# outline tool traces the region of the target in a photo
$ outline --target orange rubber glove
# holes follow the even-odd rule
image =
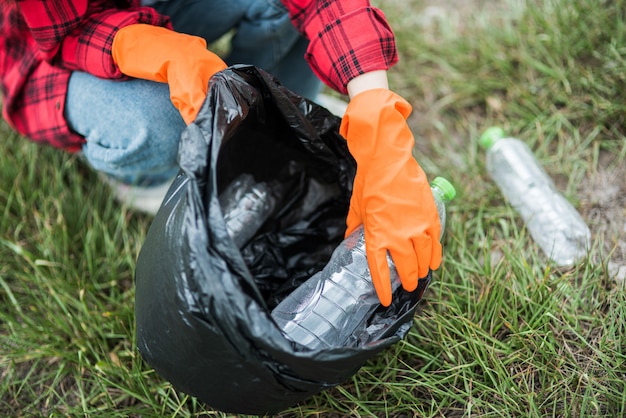
[[[175,32],[166,28],[144,24],[133,24],[120,29],[114,37],[112,48],[113,59],[122,73],[128,76],[154,81],[168,83],[170,90],[170,97],[173,104],[179,111],[187,124],[193,122],[206,98],[209,80],[213,74],[228,67],[219,56],[207,50],[206,41],[202,38]]]
[[[351,99],[341,124],[340,133],[347,140],[348,148],[357,163],[357,168],[347,221],[346,237],[360,224],[364,224],[367,259],[375,289],[382,305],[389,306],[392,299],[392,292],[389,268],[386,257],[388,251],[396,266],[404,289],[411,292],[417,288],[419,278],[425,277],[430,269],[436,269],[440,266],[442,249],[439,240],[441,227],[432,192],[425,174],[412,155],[414,139],[406,121],[412,109],[408,102],[390,90],[379,88],[361,92]]]

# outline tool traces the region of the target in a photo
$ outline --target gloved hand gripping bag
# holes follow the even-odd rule
[[[337,245],[342,241],[355,168],[355,163],[338,131],[340,120],[326,110],[286,89],[266,73],[252,66],[233,66],[217,74],[211,79],[207,98],[197,118],[182,134],[179,155],[181,169],[151,225],[138,258],[136,270],[136,317],[138,349],[145,361],[178,390],[194,396],[212,408],[227,412],[259,415],[279,412],[325,389],[342,383],[355,374],[367,360],[404,337],[410,328],[419,297],[406,292],[395,296],[390,307],[374,314],[369,322],[377,329],[376,336],[362,346],[312,350],[289,341],[273,321],[269,313],[288,293],[325,266]],[[243,248],[237,248],[228,234],[218,198],[227,185],[242,173],[250,173],[259,181],[278,181],[285,193],[279,208]]]

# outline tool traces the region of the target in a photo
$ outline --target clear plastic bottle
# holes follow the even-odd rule
[[[360,329],[365,329],[364,323],[380,305],[376,292],[372,283],[366,256],[363,228],[361,225],[336,248],[324,269],[314,275],[285,298],[271,313],[274,320],[289,339],[311,349],[342,347],[358,344],[359,339],[355,332]],[[454,187],[444,178],[438,177],[432,181],[431,185],[441,223],[441,232],[443,235],[446,219],[446,203],[453,199],[456,193]],[[401,284],[397,271],[390,257],[388,257],[392,284],[392,290],[396,290]]]
[[[516,209],[523,219],[530,234],[545,254],[559,266],[571,266],[588,254],[591,240],[590,230],[574,207],[570,203],[556,188],[552,180],[540,165],[527,145],[518,139],[505,136],[503,130],[497,127],[492,127],[485,131],[479,141],[481,146],[487,150],[486,166],[490,175],[512,207]]]
[[[255,234],[275,209],[278,201],[277,196],[281,191],[277,185],[264,182],[256,182],[252,174],[244,173],[234,179],[218,197],[228,232],[238,248],[242,248]]]

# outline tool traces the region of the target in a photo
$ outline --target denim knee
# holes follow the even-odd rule
[[[131,184],[154,185],[170,180],[178,170],[177,159],[179,139],[182,132],[182,126],[177,126],[165,117],[162,112],[153,111],[137,114],[129,121],[133,129],[119,134],[115,142],[103,140],[88,140],[83,147],[83,153],[91,165],[97,170],[126,183]]]
[[[185,123],[177,110],[172,104],[169,97],[169,87],[164,83],[159,83],[143,80],[134,80],[121,82],[99,79],[86,73],[74,72],[70,78],[66,106],[66,118],[72,129],[87,139],[83,147],[83,154],[93,168],[119,180],[130,183],[155,184],[166,181],[175,175],[178,169],[176,161],[180,136],[185,127]]]

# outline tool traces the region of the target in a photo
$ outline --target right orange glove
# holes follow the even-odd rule
[[[203,38],[175,32],[166,28],[145,24],[135,24],[124,27],[117,32],[113,40],[112,51],[113,59],[122,73],[128,76],[154,81],[168,83],[170,90],[170,97],[173,104],[179,111],[187,124],[192,123],[206,98],[209,78],[214,74],[228,67],[219,56],[207,50],[206,42]]]
[[[407,101],[387,89],[380,88],[361,92],[351,99],[341,124],[340,133],[347,141],[349,150],[357,163],[357,168],[347,221],[346,237],[360,224],[364,224],[366,254],[374,286],[382,306],[389,306],[392,299],[390,273],[386,257],[388,251],[395,264],[404,289],[408,291],[416,290],[419,278],[425,277],[430,269],[436,270],[440,265],[442,249],[439,240],[441,227],[433,195],[425,174],[412,155],[414,139],[406,121],[412,109]]]

